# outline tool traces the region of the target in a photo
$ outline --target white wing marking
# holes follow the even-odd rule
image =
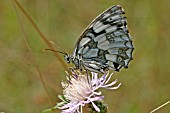
[[[114,62],[117,61],[117,55],[105,54],[107,55],[105,55],[107,60],[114,61]]]
[[[78,54],[82,54],[84,49],[84,47],[82,47],[78,50]]]
[[[118,31],[116,31],[112,33],[116,36],[119,36],[124,35],[124,32],[120,31],[116,30]]]
[[[90,37],[93,39],[95,38],[95,35],[94,34],[89,32],[90,33],[86,33],[88,34],[85,36]]]
[[[130,41],[125,44],[127,46],[125,47],[132,48],[133,48],[133,45],[131,43],[133,42]]]
[[[131,54],[133,49],[128,48],[130,49],[126,50],[126,53],[129,58],[132,58],[132,54]]]
[[[108,49],[108,52],[111,54],[118,54],[118,52],[119,48],[110,48],[112,49]]]
[[[98,44],[102,43],[102,42],[106,41],[106,35],[102,37],[98,40]]]
[[[97,41],[99,40],[107,34],[102,34],[100,35],[99,35],[96,37],[94,39],[95,42],[99,42]]]
[[[98,21],[94,24],[93,28],[94,30],[104,25],[103,24],[103,23],[99,21]]]
[[[93,28],[93,30],[97,33],[102,32],[100,31],[107,29],[105,28],[112,26],[109,24],[105,25],[100,26],[102,27],[97,28]]]
[[[89,49],[89,51],[85,54],[83,56],[84,58],[88,58],[97,57],[98,55],[98,51],[100,50],[96,49]]]
[[[111,14],[110,13],[106,13],[103,17],[104,19],[109,17]]]
[[[105,64],[109,65],[109,69],[111,69],[115,70],[116,69],[115,66],[114,66],[112,61],[107,61],[107,63]]]
[[[115,31],[117,28],[117,26],[112,26],[106,29],[106,33],[109,33]]]
[[[106,21],[108,22],[112,22],[116,20],[119,20],[123,17],[120,15],[114,15],[108,18],[107,19]]]
[[[91,39],[87,37],[85,38],[84,38],[80,41],[79,46],[80,47],[82,47],[83,46],[91,40]]]
[[[100,69],[100,67],[96,66],[96,65],[91,63],[91,64],[88,65],[96,69]]]
[[[88,48],[90,47],[86,46],[83,51],[83,55],[84,54],[90,49]]]
[[[128,37],[127,35],[123,35],[125,36],[121,36],[122,39],[128,41],[132,39],[128,38],[131,36]]]
[[[124,59],[125,65],[125,67],[127,67],[129,62],[130,62],[130,59],[126,59],[125,61]]]
[[[81,55],[85,54],[87,54],[85,53],[89,51],[89,47],[87,45],[86,47],[82,47],[78,50],[78,54],[82,54]]]
[[[103,42],[97,45],[98,48],[103,50],[107,50],[111,48],[119,48],[117,47],[121,48],[128,47],[130,48],[130,45],[132,49],[132,46],[129,44],[125,45],[126,42],[124,41],[114,43],[110,43],[110,42],[106,40],[106,41]],[[127,43],[129,43],[128,41]]]

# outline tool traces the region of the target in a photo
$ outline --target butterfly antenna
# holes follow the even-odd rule
[[[49,42],[54,45],[54,46],[60,50],[61,50],[60,53],[63,53],[67,55],[67,53],[58,46],[56,45],[58,44],[56,44],[52,41]]]
[[[49,51],[47,50],[60,53],[66,55],[68,55],[66,52],[58,51],[51,49],[43,49],[43,51]]]

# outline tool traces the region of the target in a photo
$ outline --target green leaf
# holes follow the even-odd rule
[[[94,103],[100,110],[100,112],[97,112],[94,108],[92,104],[88,104],[90,105],[88,106],[90,109],[90,113],[107,113],[107,105],[105,104],[101,101],[95,101]]]

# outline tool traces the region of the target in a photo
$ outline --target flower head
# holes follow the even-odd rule
[[[113,74],[109,74],[109,72],[100,77],[99,74],[93,72],[92,71],[90,75],[86,73],[87,74],[83,74],[78,71],[74,71],[73,73],[72,71],[72,75],[69,75],[69,78],[67,82],[63,82],[61,83],[64,90],[63,91],[63,96],[59,96],[59,97],[62,101],[63,102],[58,103],[56,107],[54,107],[62,110],[62,113],[82,113],[82,107],[86,105],[87,104],[91,104],[95,110],[95,111],[100,112],[100,109],[95,103],[102,100],[104,97],[102,94],[101,96],[102,92],[98,90],[102,88],[109,89],[118,89],[121,84],[120,82],[118,85],[114,86],[117,82],[117,80],[114,81],[110,83],[108,83],[110,79]]]
[[[117,89],[122,84],[120,83],[116,86],[112,86],[115,85],[117,82],[117,80],[114,81],[108,84],[108,83],[110,79],[113,74],[110,74],[109,76],[109,72],[101,77],[99,77],[99,75],[97,73],[91,72],[91,75],[85,75],[77,71],[74,71],[70,77],[68,82],[62,82],[62,86],[64,89],[63,93],[65,98],[68,100],[68,103],[67,103],[60,107],[57,108],[62,109],[62,113],[72,113],[76,112],[78,113],[82,112],[82,107],[86,105],[87,104],[91,103],[96,111],[99,112],[100,112],[100,109],[93,103],[96,101],[102,100],[105,97],[101,95],[102,93],[103,92],[97,90],[101,88],[112,89]]]

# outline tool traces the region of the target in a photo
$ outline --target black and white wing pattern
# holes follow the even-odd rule
[[[122,67],[127,68],[129,63],[132,59],[132,54],[134,47],[133,48],[131,37],[128,30],[127,26],[126,17],[123,16],[125,13],[121,7],[121,6],[117,5],[111,7],[105,11],[93,20],[89,26],[87,27],[78,40],[74,49],[74,51],[72,55],[71,55],[73,60],[72,61],[76,66],[79,69],[83,67],[88,70],[95,72],[103,73],[107,70],[112,70],[119,71]]]

